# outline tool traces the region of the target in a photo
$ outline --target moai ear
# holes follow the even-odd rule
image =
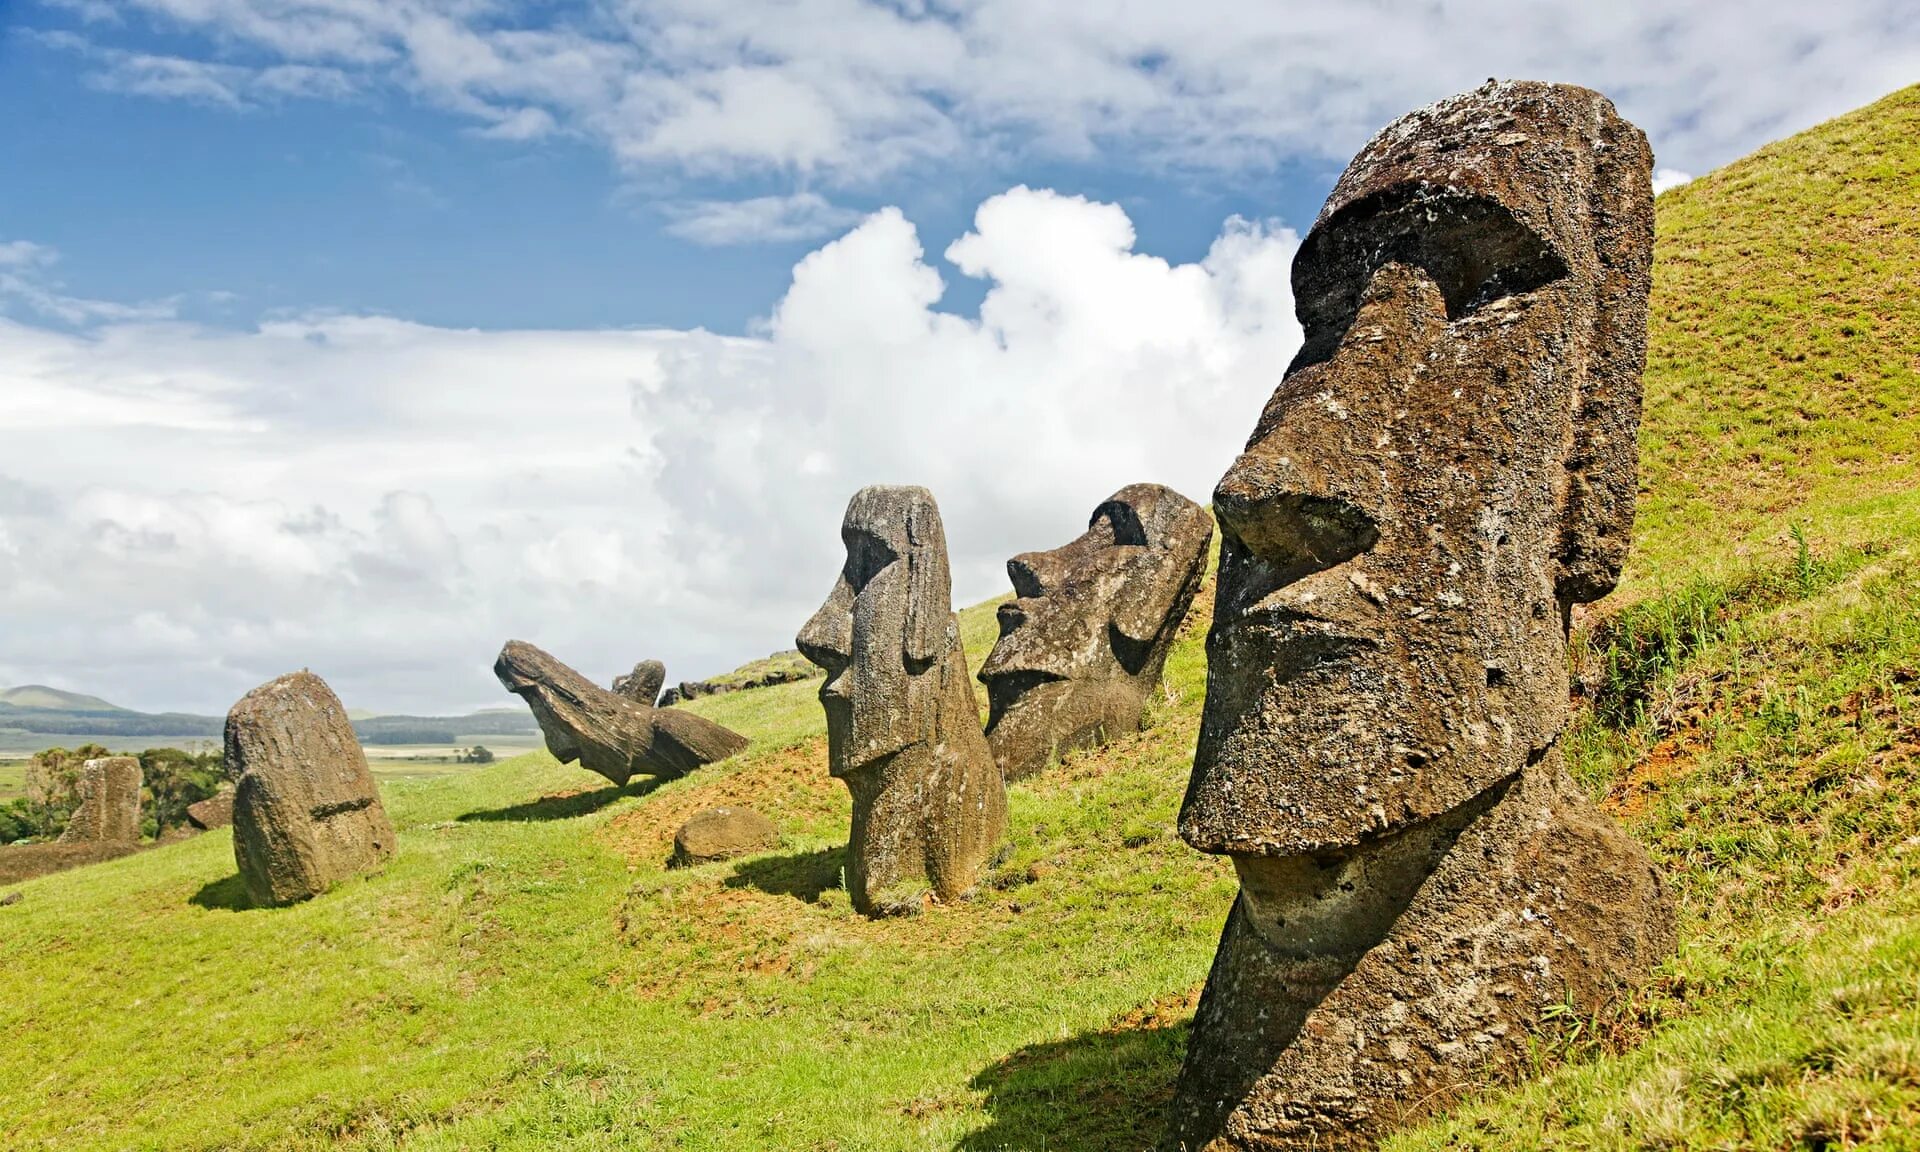
[[[1593,238],[1600,273],[1592,356],[1575,413],[1572,449],[1567,464],[1568,485],[1562,512],[1558,596],[1564,606],[1596,600],[1614,589],[1626,558],[1635,513],[1638,443],[1653,237],[1652,156],[1643,133],[1607,107],[1602,110],[1602,131],[1609,146],[1599,149],[1591,208]]]
[[[937,507],[930,499],[912,502],[907,514],[908,547],[904,559],[908,567],[908,584],[903,649],[907,661],[923,664],[929,663],[945,653],[949,640],[949,626],[952,616],[950,571],[943,529]]]
[[[1183,574],[1170,571],[1176,559],[1164,550],[1155,548],[1150,563],[1138,563],[1115,597],[1112,610],[1112,625],[1122,636],[1138,644],[1147,644],[1158,635],[1182,590]]]

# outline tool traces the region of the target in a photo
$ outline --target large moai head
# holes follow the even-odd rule
[[[233,706],[227,717],[224,736],[225,770],[237,781],[232,812],[236,864],[255,905],[285,905],[316,896],[346,878],[375,869],[395,851],[396,840],[362,750],[344,707],[322,678],[305,671],[280,677],[254,689]]]
[[[1173,639],[1201,583],[1214,523],[1206,510],[1171,489],[1155,484],[1134,484],[1117,491],[1095,509],[1085,533],[1060,548],[1017,555],[1006,564],[1016,597],[998,608],[1000,637],[979,673],[989,692],[988,742],[1009,781],[1038,772],[1057,751],[1091,746],[1113,735],[1137,729],[1150,692],[1158,682]]]
[[[797,635],[797,646],[807,658],[828,672],[819,694],[828,720],[831,772],[842,777],[933,735],[939,670],[945,658],[959,646],[957,624],[951,608],[951,581],[943,526],[932,494],[922,487],[870,486],[856,493],[845,512],[841,533],[846,552],[844,567],[826,601]]]
[[[1180,830],[1197,849],[1251,859],[1335,850],[1433,818],[1510,779],[1557,737],[1567,716],[1566,620],[1571,605],[1601,597],[1617,580],[1630,533],[1653,219],[1646,140],[1597,92],[1544,83],[1494,83],[1403,117],[1373,139],[1342,176],[1293,265],[1294,294],[1306,341],[1214,496],[1223,535],[1203,727]]]
[[[1631,527],[1652,229],[1651,157],[1644,137],[1597,92],[1543,83],[1493,83],[1403,117],[1374,138],[1342,176],[1293,265],[1294,294],[1306,341],[1214,495],[1222,536],[1205,711],[1179,831],[1198,850],[1232,856],[1241,886],[1197,1012],[1165,1146],[1186,1150],[1359,1147],[1523,1057],[1531,1030],[1555,1004],[1598,1012],[1672,947],[1672,911],[1647,856],[1567,779],[1557,742],[1567,719],[1566,629],[1571,605],[1603,596],[1618,579]]]
[[[848,893],[856,909],[871,916],[909,911],[930,891],[941,900],[955,899],[972,887],[1007,827],[1005,784],[986,744],[951,603],[946,543],[937,507],[925,488],[872,486],[855,494],[841,525],[846,558],[827,600],[797,635],[799,650],[828,673],[819,694],[827,717],[830,773],[847,783],[854,804],[846,868]]]

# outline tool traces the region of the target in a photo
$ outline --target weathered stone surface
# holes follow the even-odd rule
[[[322,678],[305,671],[282,676],[249,692],[228,712],[225,730],[225,764],[228,775],[237,781],[232,803],[235,860],[252,901],[257,905],[285,905],[319,895],[344,879],[376,869],[396,850],[396,838],[345,710]]]
[[[872,486],[853,496],[842,523],[846,562],[827,600],[797,636],[798,648],[828,674],[819,692],[828,724],[830,771],[850,788],[854,811],[845,872],[852,902],[864,914],[879,915],[915,909],[929,889],[940,900],[953,900],[972,887],[1007,828],[1005,785],[982,732],[954,615],[944,532],[933,496],[922,487]]]
[[[1061,751],[1096,746],[1113,736],[1137,730],[1150,693],[1158,685],[1171,644],[1202,582],[1214,522],[1208,511],[1163,485],[1137,484],[1119,490],[1095,509],[1086,533],[1058,549],[1016,555],[1006,566],[1017,597],[997,609],[1001,635],[978,675],[989,691],[988,742],[1008,781],[1022,779],[1041,769]]]
[[[130,843],[139,841],[142,776],[139,761],[133,757],[119,756],[85,761],[76,784],[81,803],[72,814],[60,838],[60,843],[88,843],[93,842]]]
[[[186,810],[187,819],[193,826],[203,830],[210,830],[230,826],[233,821],[234,793],[232,789],[223,787],[215,795],[191,805]]]
[[[495,673],[504,687],[525,699],[542,729],[549,751],[563,763],[576,762],[623,787],[635,773],[673,777],[739,753],[749,741],[727,728],[686,711],[650,707],[634,697],[602,689],[539,648],[519,641],[508,641],[495,663]],[[645,662],[626,681],[630,691],[646,690]]]
[[[1650,157],[1643,135],[1591,90],[1535,83],[1492,84],[1404,117],[1375,138],[1342,177],[1294,263],[1294,292],[1306,342],[1214,496],[1223,536],[1202,728],[1179,830],[1196,849],[1232,856],[1241,885],[1196,1018],[1165,1146],[1189,1150],[1363,1147],[1468,1088],[1520,1068],[1530,1033],[1554,1004],[1596,1012],[1673,947],[1672,908],[1644,851],[1605,819],[1566,777],[1559,740],[1568,715],[1567,622],[1572,605],[1604,596],[1616,580],[1630,537],[1652,232]]]
[[[664,664],[656,660],[643,660],[635,665],[632,671],[626,675],[616,678],[613,684],[613,691],[648,707],[654,707],[660,696],[666,673]]]
[[[696,813],[676,832],[670,866],[683,867],[725,860],[778,847],[780,840],[778,829],[770,820],[751,809],[740,807],[719,807]]]

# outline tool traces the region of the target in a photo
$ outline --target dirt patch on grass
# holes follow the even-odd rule
[[[603,842],[636,865],[661,867],[671,851],[674,834],[685,821],[698,812],[720,806],[748,806],[771,819],[785,835],[820,829],[830,820],[846,821],[851,807],[844,785],[828,774],[824,737],[750,756],[736,770],[709,779],[697,774],[679,787],[664,789],[637,807],[614,818],[598,833]]]
[[[1612,785],[1600,806],[1616,817],[1627,818],[1639,815],[1671,784],[1689,774],[1697,764],[1698,750],[1687,737],[1671,737],[1656,744],[1645,757],[1634,764],[1630,772]]]
[[[1103,1031],[1108,1034],[1172,1027],[1190,1021],[1197,1009],[1204,986],[1201,982],[1182,992],[1171,994],[1130,1010],[1116,1017]]]

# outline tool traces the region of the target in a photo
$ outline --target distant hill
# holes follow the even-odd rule
[[[125,711],[119,707],[97,697],[64,691],[41,685],[24,685],[0,691],[0,702],[22,708],[54,709],[76,711]]]
[[[30,684],[0,692],[0,730],[63,737],[150,738],[161,740],[221,740],[224,718],[184,713],[143,713],[119,707],[97,697]],[[473,736],[531,736],[539,733],[536,721],[525,709],[497,708],[460,716],[416,716],[349,713],[361,743],[374,745],[449,744]]]

